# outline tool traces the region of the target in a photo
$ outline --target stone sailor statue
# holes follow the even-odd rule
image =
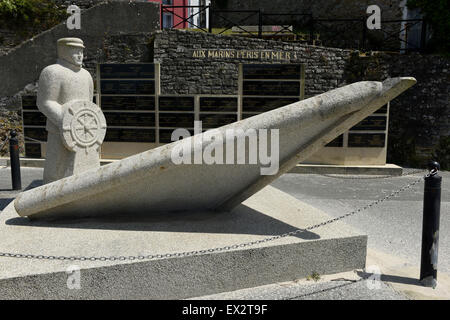
[[[37,107],[47,118],[46,128],[48,135],[46,150],[46,158],[44,170],[44,184],[93,168],[100,166],[100,147],[106,133],[106,120],[100,108],[92,102],[93,98],[93,81],[89,72],[82,68],[84,44],[82,40],[77,38],[62,38],[57,41],[57,50],[58,58],[57,63],[44,68],[40,75],[37,96]]]

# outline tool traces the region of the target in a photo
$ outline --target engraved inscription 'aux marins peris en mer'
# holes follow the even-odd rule
[[[252,50],[218,49],[201,49],[197,50],[193,50],[191,58],[199,58],[240,59],[268,60],[297,60],[297,53],[293,52],[279,51],[262,51]]]

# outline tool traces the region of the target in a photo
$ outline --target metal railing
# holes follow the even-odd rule
[[[402,52],[421,51],[426,50],[427,34],[427,22],[422,19],[388,20],[381,21],[381,29],[369,30],[366,25],[367,17],[343,19],[327,19],[317,18],[309,13],[265,13],[260,10],[220,10],[214,9],[210,6],[183,6],[161,5],[161,21],[163,22],[165,14],[169,14],[178,21],[169,26],[162,24],[164,29],[182,28],[187,22],[189,27],[199,31],[220,34],[224,34],[232,30],[231,34],[256,38],[273,38],[289,34],[294,36],[291,41],[304,42],[315,45],[372,51],[398,51]],[[280,27],[272,32],[264,32],[264,27],[270,25]],[[196,11],[188,15],[179,13],[188,10]],[[194,18],[200,16],[199,23],[194,23]],[[410,40],[415,31],[416,41]]]

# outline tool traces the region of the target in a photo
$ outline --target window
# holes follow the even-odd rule
[[[163,29],[173,28],[173,17],[172,13],[163,13],[163,19],[162,23],[163,25]]]

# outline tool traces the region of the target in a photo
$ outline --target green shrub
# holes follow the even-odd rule
[[[438,145],[437,145],[433,154],[433,159],[434,159],[440,163],[441,169],[442,170],[450,170],[450,136],[445,136],[441,137]]]
[[[53,1],[47,0],[2,0],[0,3],[0,27],[16,31],[20,36],[31,36],[48,29],[65,20],[67,17],[66,9],[58,7]]]

